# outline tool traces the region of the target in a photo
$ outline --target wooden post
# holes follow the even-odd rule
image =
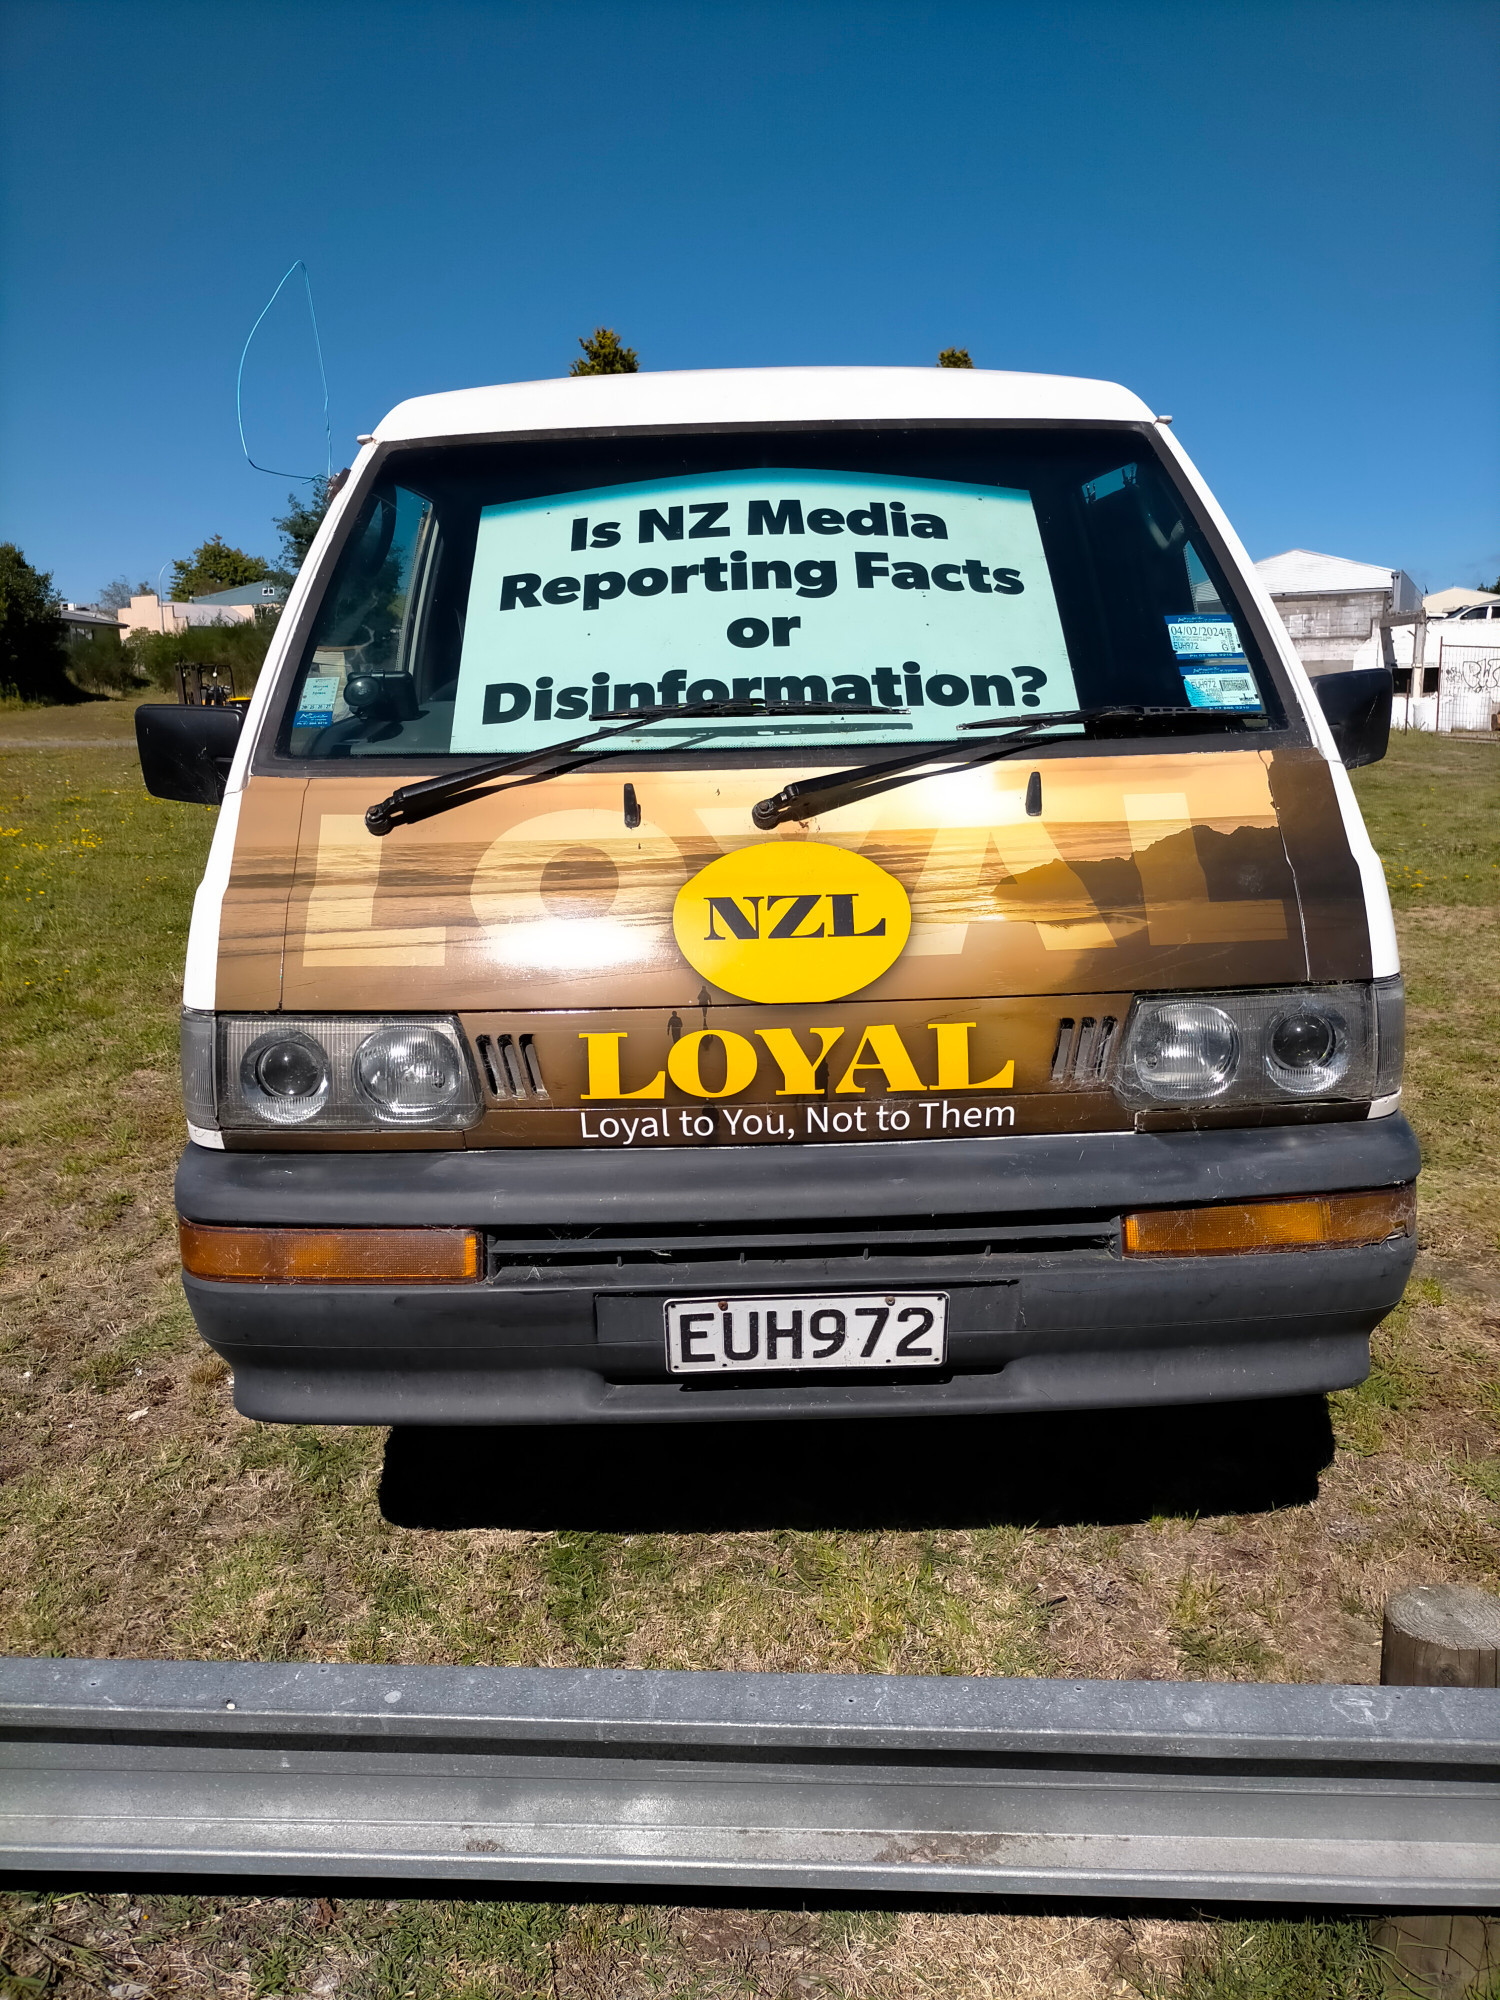
[[[1495,1688],[1500,1684],[1500,1599],[1476,1589],[1447,1584],[1410,1589],[1386,1601],[1383,1629],[1381,1679],[1383,1685]],[[1386,1954],[1386,1991],[1402,2000],[1460,2000],[1460,1996],[1488,1991],[1500,1967],[1500,1921],[1472,1914],[1413,1913],[1378,1920],[1374,1932],[1376,1945]]]
[[[1495,1688],[1500,1685],[1500,1599],[1473,1588],[1450,1584],[1412,1588],[1387,1601],[1383,1619],[1381,1684]]]

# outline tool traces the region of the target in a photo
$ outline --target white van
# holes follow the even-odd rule
[[[577,1423],[1120,1406],[1331,1391],[1363,1377],[1370,1331],[1399,1299],[1414,1256],[1415,1139],[1401,1111],[1402,991],[1388,897],[1344,768],[1384,754],[1391,681],[1379,672],[1308,681],[1245,551],[1165,422],[1111,383],[979,371],[802,368],[569,379],[428,396],[398,406],[365,445],[297,582],[249,709],[142,707],[138,731],[148,785],[161,796],[223,801],[185,969],[183,1057],[189,1140],[177,1181],[187,1296],[247,1415],[290,1422]]]

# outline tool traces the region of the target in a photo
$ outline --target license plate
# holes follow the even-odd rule
[[[664,1305],[668,1370],[676,1374],[800,1370],[877,1370],[934,1368],[946,1360],[947,1295],[939,1293],[905,1294],[799,1295],[672,1300]]]

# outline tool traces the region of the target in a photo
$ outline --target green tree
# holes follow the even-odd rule
[[[614,329],[599,327],[591,338],[581,337],[579,343],[585,358],[573,362],[570,371],[572,376],[638,373],[639,366],[636,351],[622,345]]]
[[[349,476],[347,467],[329,479],[320,477],[313,482],[310,497],[289,493],[287,513],[272,519],[281,539],[280,564],[268,573],[289,588],[309,553],[314,539],[332,501]]]
[[[29,701],[68,704],[88,698],[67,677],[66,629],[60,614],[60,599],[52,584],[52,574],[39,572],[28,563],[17,544],[0,542],[0,692]]]
[[[950,347],[940,351],[937,365],[941,368],[949,368],[972,369],[974,365],[967,348]]]
[[[270,565],[263,559],[226,544],[221,536],[215,536],[201,544],[191,557],[174,561],[170,594],[171,600],[180,601],[266,580],[270,573]]]

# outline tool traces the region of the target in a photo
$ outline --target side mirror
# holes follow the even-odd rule
[[[1313,685],[1344,766],[1351,769],[1381,760],[1387,754],[1393,694],[1392,670],[1383,667],[1347,672],[1334,672],[1315,677]]]
[[[155,796],[188,803],[219,804],[223,799],[228,773],[239,740],[244,711],[238,706],[143,704],[136,710],[135,723],[138,752],[146,789]]]

